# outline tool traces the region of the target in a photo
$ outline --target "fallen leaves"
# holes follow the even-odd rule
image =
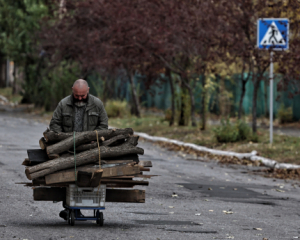
[[[275,169],[271,168],[269,169],[265,169],[252,171],[255,173],[263,173],[266,177],[283,179],[287,179],[300,180],[300,168],[296,169]]]
[[[173,192],[172,197],[178,197],[178,196],[175,192],[174,194]]]
[[[228,214],[233,214],[233,211],[229,211],[223,210],[223,213]]]
[[[252,228],[255,230],[262,231],[262,228]]]

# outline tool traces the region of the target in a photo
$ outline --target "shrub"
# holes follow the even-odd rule
[[[251,129],[247,123],[243,121],[239,120],[234,124],[230,123],[229,119],[226,120],[226,122],[223,118],[221,121],[221,125],[220,126],[213,129],[215,136],[218,142],[224,142],[222,143],[231,142],[236,142],[241,140],[245,140],[251,138],[252,138]],[[257,137],[255,138],[254,136],[255,140]]]
[[[279,109],[278,112],[277,116],[280,124],[292,122],[293,120],[293,114],[292,107],[285,108],[283,104],[282,104]]]
[[[220,126],[213,129],[215,136],[218,142],[234,142],[238,141],[239,136],[239,132],[237,127],[229,122],[229,119],[226,120],[226,122],[223,118],[221,121],[221,125]]]
[[[105,105],[105,107],[107,114],[109,118],[124,117],[129,116],[130,114],[130,112],[128,104],[126,101],[114,100],[108,100]]]
[[[237,125],[239,136],[238,140],[244,140],[248,139],[251,135],[251,129],[249,125],[245,122],[241,120],[238,120]]]

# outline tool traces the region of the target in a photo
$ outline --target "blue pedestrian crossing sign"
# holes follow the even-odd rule
[[[257,47],[260,49],[284,50],[288,50],[289,33],[289,20],[284,18],[261,18],[263,19],[258,19],[257,26]]]

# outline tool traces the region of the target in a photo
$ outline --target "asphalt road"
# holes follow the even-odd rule
[[[271,179],[244,173],[248,170],[244,167],[226,167],[213,162],[189,161],[175,152],[171,152],[147,142],[140,142],[139,146],[145,148],[145,155],[140,158],[146,160],[151,160],[154,165],[150,173],[161,176],[151,179],[149,187],[138,187],[146,190],[146,203],[142,204],[107,203],[104,213],[105,222],[103,227],[99,227],[93,221],[77,222],[73,228],[58,216],[62,208],[61,203],[43,202],[33,202],[32,189],[14,183],[27,181],[21,163],[27,156],[26,149],[39,148],[38,141],[47,125],[26,118],[14,117],[0,112],[0,239],[56,240],[61,239],[128,239],[132,240],[197,239],[236,239],[240,240],[265,239],[272,240],[279,239],[300,239],[299,186],[293,182]]]

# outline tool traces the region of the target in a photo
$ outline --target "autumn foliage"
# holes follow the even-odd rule
[[[256,22],[259,17],[289,17],[295,20],[290,26],[298,29],[298,14],[290,14],[290,9],[299,9],[298,1],[277,1],[273,4],[268,1],[235,0],[231,1],[219,0],[213,1],[183,0],[134,0],[130,1],[118,0],[71,0],[65,2],[64,11],[59,11],[55,20],[47,21],[41,34],[43,41],[43,47],[54,62],[66,59],[79,62],[84,71],[95,71],[103,73],[123,74],[131,84],[133,100],[137,115],[139,115],[139,102],[133,82],[133,75],[137,73],[145,76],[144,82],[149,88],[162,73],[169,77],[171,86],[173,84],[172,75],[179,75],[181,89],[189,94],[190,98],[192,126],[196,126],[194,90],[200,75],[205,77],[201,79],[203,87],[201,116],[202,120],[202,129],[205,129],[206,115],[206,76],[211,75],[220,75],[220,66],[230,69],[230,65],[236,64],[241,73],[247,72],[252,73],[252,77],[243,79],[244,84],[250,79],[254,82],[253,109],[253,130],[256,131],[256,105],[257,91],[260,81],[264,81],[264,74],[268,68],[269,62],[268,53],[256,49]],[[284,79],[294,78],[299,73],[295,66],[299,57],[299,39],[295,34],[290,45],[294,52],[278,53],[278,71],[284,75]],[[242,90],[241,103],[243,99],[243,91]],[[283,64],[283,60],[289,64]]]

